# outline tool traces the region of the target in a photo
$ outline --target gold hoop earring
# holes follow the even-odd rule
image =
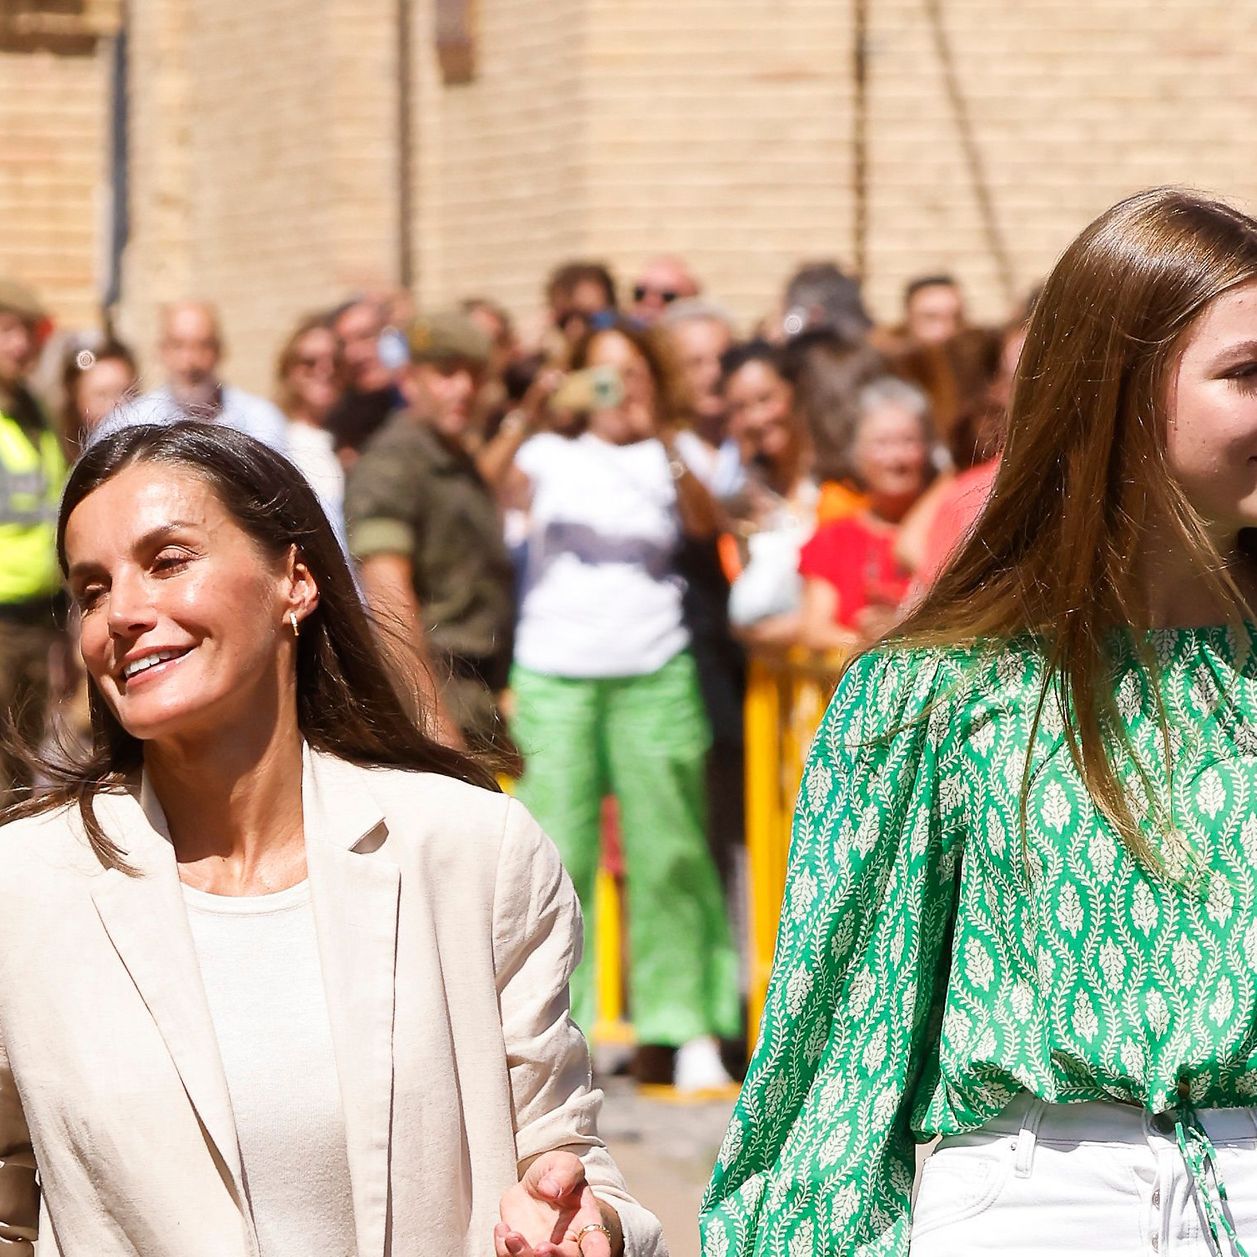
[[[300,634],[300,628],[298,619],[294,611],[289,611],[287,618],[291,626],[294,638],[298,638]]]

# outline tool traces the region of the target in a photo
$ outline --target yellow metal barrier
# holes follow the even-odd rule
[[[746,760],[746,834],[748,901],[748,993],[747,1024],[749,1043],[755,1043],[771,970],[785,882],[793,811],[807,751],[834,689],[842,660],[837,656],[822,658],[798,651],[772,653],[760,650],[750,657],[745,712]]]
[[[753,1044],[762,1013],[772,962],[786,873],[792,816],[806,754],[834,688],[842,661],[837,655],[823,658],[794,650],[782,652],[755,651],[748,660],[748,686],[744,712],[746,747],[746,830],[748,914],[748,1035]],[[597,1020],[592,1037],[602,1043],[633,1043],[633,1030],[625,1015],[623,958],[624,914],[620,887],[611,871],[599,870],[595,895],[593,943],[595,952]]]

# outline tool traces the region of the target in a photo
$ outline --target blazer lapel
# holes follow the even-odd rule
[[[399,867],[367,840],[382,838],[383,814],[367,789],[368,771],[307,750],[302,789],[308,868],[330,1023],[342,1097],[360,1257],[384,1257],[389,1223],[389,1167],[393,1088],[393,1030],[400,877]]]
[[[155,800],[143,807],[134,794],[104,797],[97,803],[101,820],[140,876],[109,869],[96,883],[91,895],[104,928],[159,1030],[189,1098],[219,1158],[221,1170],[230,1181],[237,1203],[247,1215],[234,1117],[184,905],[174,854]]]

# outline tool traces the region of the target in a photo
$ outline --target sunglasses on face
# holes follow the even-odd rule
[[[649,295],[658,297],[666,304],[670,304],[679,298],[680,294],[676,290],[655,288],[642,284],[636,284],[633,289],[633,301],[640,303]]]

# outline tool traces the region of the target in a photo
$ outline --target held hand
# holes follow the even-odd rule
[[[589,1231],[577,1242],[582,1228],[588,1225],[605,1225],[599,1204],[587,1182],[582,1162],[574,1154],[556,1151],[544,1154],[532,1163],[521,1181],[504,1193],[500,1203],[501,1222],[494,1229],[495,1257],[615,1257],[607,1237],[600,1231]]]
[[[520,401],[519,412],[525,421],[527,434],[531,434],[540,428],[551,398],[565,378],[563,372],[557,368],[549,367],[540,370]]]

